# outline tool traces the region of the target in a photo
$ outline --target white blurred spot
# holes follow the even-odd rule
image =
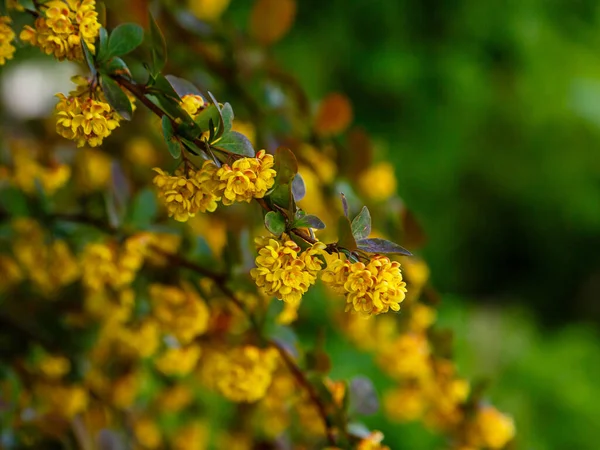
[[[2,92],[2,102],[6,110],[15,117],[21,119],[29,119],[47,116],[52,110],[57,101],[54,95],[59,92],[67,93],[74,89],[75,85],[70,81],[70,77],[78,73],[78,65],[69,62],[39,61],[25,61],[21,63],[9,65],[3,70],[1,86]]]

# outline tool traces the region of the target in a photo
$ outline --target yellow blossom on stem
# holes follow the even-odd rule
[[[196,291],[189,286],[183,289],[177,287],[157,284],[150,285],[150,297],[153,308],[153,313],[164,331],[172,334],[178,339],[181,344],[188,344],[196,337],[207,331],[210,315],[209,309],[206,304]]]
[[[404,422],[416,420],[422,417],[429,402],[429,400],[418,386],[412,386],[395,389],[386,393],[384,397],[384,408],[388,417],[397,422]]]
[[[356,448],[358,450],[390,450],[390,447],[386,446],[381,443],[384,437],[384,435],[379,431],[373,431],[370,435],[363,439],[359,442]]]
[[[384,313],[390,310],[399,311],[400,303],[404,300],[406,292],[406,284],[403,280],[399,263],[381,255],[373,255],[368,263],[359,262],[351,263],[344,258],[329,259],[327,269],[323,271],[322,280],[336,291],[345,293],[347,302],[346,311],[358,312],[364,315],[374,315]]]
[[[235,402],[255,402],[264,396],[272,380],[272,375],[277,365],[278,357],[277,351],[272,348],[262,349],[252,346],[243,346],[227,351],[211,351],[203,359],[201,365],[202,369],[201,373],[203,381],[219,392],[228,399]]]
[[[396,178],[395,178],[393,165],[387,162],[383,162],[369,168],[361,174],[359,181],[359,186],[362,192],[369,198],[376,201],[380,201],[385,200],[395,194],[396,190]]]
[[[20,40],[39,47],[43,52],[60,60],[68,59],[81,61],[84,57],[81,42],[82,38],[92,53],[95,53],[95,42],[101,26],[98,20],[98,14],[95,9],[96,4],[95,0],[52,0],[42,4],[42,15],[35,20],[34,27],[26,25],[20,35]]]
[[[10,17],[6,16],[0,16],[0,65],[4,65],[6,61],[12,59],[15,51],[16,50],[13,44],[15,38],[15,34],[13,30],[10,25],[11,21]]]
[[[393,341],[380,348],[378,356],[378,364],[391,376],[401,380],[405,378],[422,378],[428,376],[431,371],[429,360],[431,352],[429,344],[425,335],[421,334],[407,333],[399,336]]]
[[[134,435],[138,443],[145,449],[151,449],[160,448],[162,441],[162,434],[157,424],[150,417],[136,418],[133,428]]]
[[[205,177],[204,168],[197,172],[190,168],[177,170],[173,176],[158,168],[154,168],[157,174],[152,181],[159,190],[159,197],[165,203],[169,216],[180,222],[186,222],[190,217],[194,217],[196,213],[216,210],[219,197],[215,194],[214,190],[209,189],[209,185],[200,182],[200,178]]]
[[[40,361],[39,366],[40,371],[47,377],[53,379],[58,379],[65,375],[70,371],[71,365],[69,360],[63,356],[59,356],[47,355]]]
[[[255,243],[258,249],[258,255],[256,259],[256,268],[251,269],[251,275],[257,285],[268,295],[272,295],[284,301],[295,304],[299,302],[302,296],[315,281],[318,272],[321,268],[322,261],[318,258],[324,251],[325,245],[319,242],[303,252],[293,240],[285,240],[279,241],[273,238],[260,237],[255,239]]]
[[[195,367],[200,357],[201,351],[200,347],[197,345],[191,345],[187,347],[171,348],[166,351],[156,359],[155,364],[156,368],[165,375],[172,375],[181,376],[190,373]]]
[[[35,387],[35,392],[39,401],[41,411],[54,414],[67,419],[71,419],[77,414],[85,410],[88,403],[88,393],[84,388],[78,385],[41,384]]]
[[[479,408],[473,420],[469,425],[467,431],[467,437],[468,445],[478,448],[486,448],[494,450],[501,449],[505,447],[507,443],[513,439],[515,435],[515,426],[512,418],[502,413],[492,406],[486,406]]]
[[[273,186],[276,173],[272,168],[274,164],[274,159],[272,155],[266,153],[264,149],[257,153],[255,158],[241,158],[235,161],[232,165],[224,164],[216,171],[216,178],[219,182],[219,192],[222,192],[222,201],[224,205],[230,205],[236,202],[249,202],[254,198],[263,198],[267,191]]]
[[[197,115],[206,107],[205,102],[203,98],[199,95],[192,94],[188,94],[183,96],[181,100],[180,105],[192,118],[192,119],[196,119]]]

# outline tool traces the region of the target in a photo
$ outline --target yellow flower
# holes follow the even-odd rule
[[[157,402],[160,409],[169,412],[178,412],[193,401],[193,394],[189,387],[182,384],[175,384],[174,386],[161,392]]]
[[[40,361],[39,366],[40,371],[47,377],[54,379],[58,379],[65,375],[70,371],[71,365],[69,360],[63,356],[57,356],[47,355]]]
[[[140,375],[136,372],[131,372],[121,376],[115,380],[109,390],[112,402],[113,405],[118,408],[123,409],[129,408],[135,400],[140,386]]]
[[[393,420],[399,422],[404,422],[416,420],[422,417],[428,404],[428,400],[422,391],[416,386],[412,387],[407,387],[396,389],[386,393],[384,397],[384,406],[387,416]]]
[[[381,443],[384,437],[384,435],[379,431],[373,431],[369,436],[361,440],[357,446],[355,450],[390,450],[390,447],[386,446]]]
[[[125,157],[132,163],[138,166],[151,167],[157,165],[160,158],[155,147],[152,144],[150,140],[144,137],[134,137],[127,141],[125,149]]]
[[[162,437],[161,432],[156,423],[149,418],[140,418],[135,421],[133,428],[134,434],[137,441],[144,449],[151,449],[160,448],[162,441]]]
[[[204,99],[200,95],[188,94],[182,97],[180,104],[183,109],[194,119],[195,119],[200,112],[206,107]]]
[[[286,302],[297,304],[310,285],[315,283],[317,273],[320,269],[322,262],[318,257],[324,253],[325,245],[319,242],[315,244],[309,249],[302,253],[300,247],[292,240],[279,241],[272,238],[260,237],[255,240],[258,250],[258,255],[256,259],[256,268],[251,269],[251,275],[257,285],[268,295],[274,296]]]
[[[194,15],[201,20],[214,21],[218,19],[227,8],[231,0],[188,0],[188,6]]]
[[[206,423],[199,422],[192,422],[177,430],[175,438],[173,440],[172,446],[173,450],[204,450],[208,448],[207,443],[208,443],[209,429]]]
[[[173,375],[182,376],[191,372],[195,367],[200,357],[201,351],[200,347],[197,345],[191,345],[187,347],[171,348],[167,350],[155,360],[155,367],[161,372],[166,375]]]
[[[5,255],[0,255],[0,293],[4,291],[9,289],[20,282],[23,278],[23,273],[21,269],[15,260]]]
[[[406,284],[403,280],[399,263],[381,255],[374,255],[367,264],[360,262],[351,263],[342,257],[334,258],[328,257],[328,266],[321,277],[325,284],[331,287],[337,292],[346,294],[346,310],[368,315],[385,313],[390,310],[399,311],[400,303],[404,300],[406,292]]]
[[[391,376],[401,380],[405,378],[421,378],[430,374],[430,365],[429,360],[431,352],[428,342],[425,336],[421,334],[406,333],[399,336],[392,342],[380,348],[378,358],[378,362],[382,369]]]
[[[159,174],[154,177],[153,182],[159,190],[159,196],[164,202],[168,210],[169,217],[173,217],[178,221],[183,222],[187,221],[190,217],[194,217],[197,212],[203,212],[216,210],[219,197],[215,194],[214,190],[209,189],[209,185],[199,180],[206,175],[204,168],[197,172],[192,169],[185,171],[179,168],[173,176],[165,172],[158,168],[153,169]]]
[[[278,352],[273,348],[263,349],[252,346],[243,346],[225,352],[213,350],[209,352],[203,360],[201,366],[202,379],[211,387],[219,392],[228,399],[235,402],[255,402],[264,396],[272,380],[272,375],[277,363]]]
[[[408,325],[411,331],[419,333],[424,331],[430,327],[434,323],[436,319],[436,312],[433,308],[428,306],[421,303],[415,303],[410,306],[410,317]]]
[[[76,141],[78,148],[87,145],[94,147],[101,145],[104,139],[110,135],[120,124],[121,117],[107,102],[103,92],[99,86],[93,87],[87,79],[76,75],[71,80],[79,86],[75,90],[70,92],[68,97],[60,93],[55,95],[59,100],[55,108],[55,112],[57,119],[56,129],[58,134],[70,140]],[[132,97],[127,93],[133,108],[134,104]]]
[[[396,178],[395,178],[393,165],[387,162],[383,162],[369,168],[361,174],[359,181],[359,186],[364,195],[368,198],[375,201],[381,201],[387,199],[396,193]]]
[[[112,161],[110,156],[100,150],[88,148],[77,153],[76,158],[76,181],[78,186],[85,192],[96,191],[106,188],[111,179],[111,165]]]
[[[504,448],[508,442],[514,438],[515,434],[515,426],[512,418],[499,412],[497,409],[491,406],[484,406],[478,410],[472,423],[470,423],[467,433],[467,440],[471,446],[488,448],[494,450]]]
[[[210,313],[206,304],[196,291],[188,286],[183,289],[177,287],[157,284],[150,285],[150,298],[152,303],[154,315],[161,325],[164,331],[172,334],[178,339],[181,344],[188,344],[196,337],[202,334],[207,330],[210,316]]]
[[[46,411],[68,419],[72,418],[79,413],[86,409],[88,402],[88,393],[84,388],[78,385],[67,385],[41,384],[35,387],[35,391],[40,402],[42,411]]]
[[[15,38],[15,34],[13,30],[10,26],[11,21],[10,17],[6,16],[0,16],[0,65],[4,65],[6,61],[12,59],[16,49],[12,44]]]
[[[257,153],[255,158],[242,158],[237,160],[230,166],[225,164],[216,171],[216,178],[219,183],[218,188],[222,195],[222,201],[224,205],[230,205],[236,202],[249,202],[254,198],[263,198],[267,191],[273,186],[276,173],[272,168],[274,164],[273,156],[262,150]]]
[[[81,38],[85,41],[91,52],[95,53],[95,41],[101,26],[98,20],[98,14],[95,10],[95,0],[52,0],[43,4],[43,14],[35,20],[34,27],[26,26],[20,34],[22,40],[38,47],[48,55],[52,54],[56,59],[83,60],[83,50],[81,44]]]

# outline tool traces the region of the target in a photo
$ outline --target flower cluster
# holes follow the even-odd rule
[[[181,99],[180,106],[193,118],[191,119],[195,119],[198,115],[206,106],[204,99],[200,95],[190,94],[186,94]]]
[[[512,439],[515,434],[515,426],[512,418],[500,412],[495,408],[491,406],[484,406],[478,410],[473,419],[467,426],[467,445],[471,448],[485,448],[495,450],[504,448],[508,442]]]
[[[52,54],[59,60],[83,60],[83,51],[81,41],[83,39],[92,53],[95,52],[95,42],[101,26],[98,20],[98,14],[95,9],[96,5],[95,0],[52,0],[43,4],[44,11],[42,16],[38,17],[34,24],[34,29],[30,26],[25,26],[20,35],[21,40],[37,46],[48,55]]]
[[[12,59],[15,51],[15,46],[14,48],[13,42],[15,38],[15,34],[13,30],[10,25],[11,21],[10,17],[6,16],[0,16],[0,65],[4,65],[6,61]]]
[[[230,166],[225,164],[219,168],[213,161],[206,161],[199,171],[188,167],[178,169],[173,176],[158,168],[153,169],[158,173],[152,182],[159,188],[159,195],[166,205],[169,217],[174,217],[176,221],[184,222],[193,217],[199,212],[213,212],[217,207],[217,202],[221,200],[224,205],[230,205],[235,202],[249,202],[254,198],[262,198],[274,183],[275,172],[272,168],[273,164],[273,156],[261,149],[254,158],[242,158],[237,160]]]
[[[7,172],[9,181],[15,186],[30,195],[34,194],[38,191],[38,186],[47,194],[51,195],[66,184],[71,176],[71,168],[66,164],[59,163],[53,158],[43,154],[40,149],[30,142],[17,140],[10,143],[10,148],[12,155],[12,166]],[[45,164],[41,164],[40,160],[47,160]]]
[[[164,331],[171,334],[176,337],[181,344],[188,344],[196,337],[204,333],[208,329],[209,315],[209,310],[204,301],[195,290],[187,285],[184,290],[177,287],[157,284],[150,285],[150,298],[152,303],[154,316],[156,317]]]
[[[382,255],[373,255],[368,263],[358,262],[352,263],[339,254],[331,260],[322,275],[322,280],[337,292],[345,294],[347,303],[346,310],[360,313],[364,315],[374,315],[387,312],[390,310],[399,311],[400,303],[404,300],[407,289],[400,270],[400,264]]]
[[[323,264],[322,257],[325,247],[323,243],[318,242],[304,252],[294,241],[288,239],[278,240],[271,237],[259,237],[254,240],[258,250],[256,261],[256,268],[251,269],[251,275],[257,285],[266,294],[290,303],[298,304],[303,294],[308,290],[309,286],[315,283],[317,275]]]
[[[134,279],[137,272],[141,267],[147,252],[147,247],[151,244],[153,237],[146,233],[141,233],[127,239],[120,248],[114,243],[90,243],[84,249],[81,259],[83,284],[92,291],[97,291],[108,287],[112,289],[122,289],[128,286]]]
[[[158,168],[154,169],[157,173],[152,182],[159,188],[159,196],[166,205],[169,216],[180,222],[186,222],[190,217],[194,217],[196,213],[216,210],[219,198],[214,191],[210,191],[210,183],[204,183],[200,182],[210,176],[210,165],[198,171],[191,169],[178,169],[173,176]]]
[[[76,76],[71,79],[78,85],[76,90],[69,93],[69,97],[61,93],[55,95],[59,100],[55,108],[55,112],[57,119],[56,127],[57,133],[67,139],[76,141],[78,148],[87,145],[93,147],[101,145],[104,139],[110,135],[112,131],[120,125],[121,117],[108,103],[101,89],[97,86],[90,85],[89,81],[82,77]]]
[[[272,380],[272,375],[277,366],[278,358],[277,352],[274,348],[262,349],[252,346],[244,346],[225,351],[211,351],[202,359],[202,378],[204,382],[230,400],[237,402],[255,402],[264,396]]]
[[[23,277],[28,278],[37,289],[44,295],[49,297],[54,295],[60,288],[68,285],[77,280],[80,274],[80,269],[76,258],[66,241],[58,239],[48,242],[45,233],[38,223],[30,219],[21,218],[14,221],[12,225],[15,235],[12,246],[12,252]]]

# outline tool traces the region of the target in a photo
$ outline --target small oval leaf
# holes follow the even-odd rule
[[[352,222],[352,231],[353,235],[356,240],[367,239],[371,232],[371,218],[370,213],[367,207],[363,205],[361,212],[356,216]]]
[[[281,147],[276,150],[274,158],[274,169],[277,174],[277,184],[286,184],[290,183],[298,172],[298,162],[293,152],[289,148]]]
[[[292,193],[296,202],[301,201],[305,197],[306,193],[306,187],[303,179],[299,172],[297,173],[294,178],[292,182]]]
[[[326,227],[325,223],[318,217],[314,215],[305,215],[294,223],[296,227],[306,227],[320,230]]]
[[[343,216],[339,218],[338,223],[338,246],[339,246],[350,251],[354,251],[358,249],[357,244],[352,234],[352,231],[350,222],[348,218]]]
[[[371,415],[377,413],[379,406],[379,402],[375,388],[372,382],[368,377],[362,376],[356,376],[350,381],[349,388],[349,407],[351,411],[364,415]]]
[[[265,216],[265,225],[268,230],[275,235],[279,236],[285,231],[286,225],[286,221],[284,216],[280,212],[274,211],[269,211]]]
[[[114,110],[118,112],[125,120],[131,120],[133,112],[130,100],[121,88],[114,80],[107,76],[102,76],[100,81],[101,83],[101,87],[108,102]]]
[[[366,239],[362,239],[357,242],[358,249],[362,250],[362,251],[371,253],[394,254],[399,254],[409,256],[413,256],[412,253],[405,249],[399,245],[391,241],[379,238],[370,238]]]
[[[106,57],[107,59],[114,56],[122,56],[132,51],[140,45],[143,41],[144,32],[142,27],[140,25],[133,23],[126,23],[118,26],[111,32],[108,42],[108,49]]]
[[[171,121],[167,115],[163,116],[161,121],[163,133],[163,135],[169,151],[173,158],[178,159],[181,155],[181,147],[180,143],[174,134],[174,130]]]
[[[231,132],[221,137],[214,145],[215,148],[227,151],[233,153],[249,157],[254,157],[255,153],[251,143],[248,138],[239,132],[231,131]]]
[[[181,97],[182,97],[188,94],[202,95],[198,88],[194,84],[189,81],[182,78],[177,77],[173,75],[166,75],[165,77],[171,85],[176,93]]]

